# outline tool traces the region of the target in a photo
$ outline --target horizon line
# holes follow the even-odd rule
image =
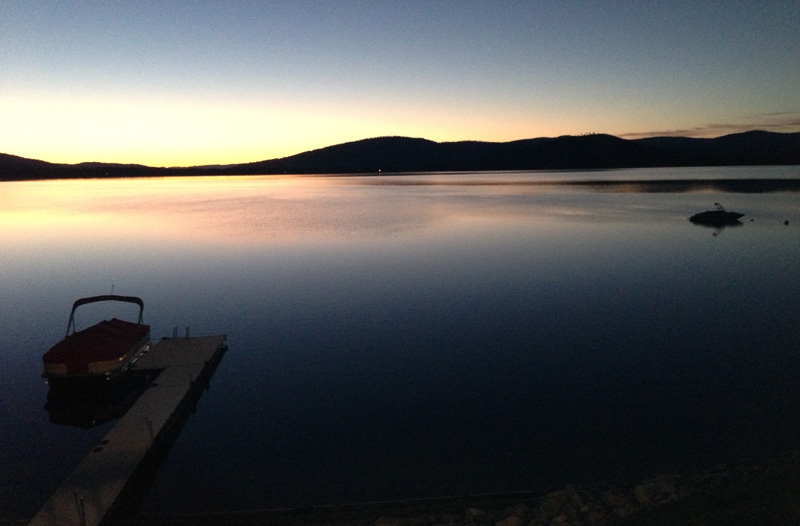
[[[601,132],[588,132],[577,134],[569,134],[554,136],[530,137],[505,141],[489,141],[470,139],[451,141],[437,141],[423,137],[416,137],[400,135],[385,135],[362,138],[310,149],[282,157],[230,163],[214,163],[160,166],[144,164],[137,162],[123,162],[90,160],[73,163],[66,163],[2,152],[0,154],[27,160],[66,166],[78,166],[84,164],[115,165],[120,166],[141,166],[146,168],[165,169],[220,168],[286,159],[303,154],[343,145],[379,139],[386,139],[390,138],[424,140],[439,144],[451,144],[471,142],[489,144],[504,144],[530,140],[551,139],[551,140],[569,137],[609,136],[628,141],[661,138],[678,138],[702,140],[712,140],[731,135],[758,132],[784,134],[800,133],[800,131],[774,131],[763,128],[749,128],[736,132],[712,136],[694,136],[680,133],[680,132],[693,131],[698,132],[698,128],[683,130],[640,132],[617,135]]]

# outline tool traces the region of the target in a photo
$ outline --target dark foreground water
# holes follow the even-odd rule
[[[51,424],[45,406],[47,387],[39,377],[41,354],[63,335],[74,298],[111,292],[142,296],[154,339],[172,333],[173,326],[190,326],[193,335],[228,333],[229,350],[162,468],[141,513],[165,513],[293,506],[518,490],[549,490],[566,484],[642,477],[671,468],[781,453],[800,445],[800,192],[743,193],[708,184],[654,186],[640,183],[657,179],[800,178],[800,167],[360,177],[254,177],[0,183],[0,518],[29,518],[114,423],[88,429]],[[718,230],[691,224],[686,217],[717,202],[745,214],[741,226]],[[552,185],[542,181],[637,180],[638,184]],[[91,310],[77,324],[94,322]]]

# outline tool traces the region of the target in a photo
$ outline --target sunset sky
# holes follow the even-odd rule
[[[596,132],[631,138],[655,135],[716,136],[752,129],[789,132],[800,131],[800,1],[781,1],[411,1],[135,1],[94,2],[9,0],[0,2],[0,152],[56,162],[102,161],[166,166],[248,162],[287,156],[316,148],[376,136],[401,135],[441,141],[474,140],[495,141]]]

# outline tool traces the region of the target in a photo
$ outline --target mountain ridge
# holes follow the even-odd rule
[[[715,138],[661,137],[626,139],[604,134],[534,138],[503,142],[466,141],[436,142],[427,139],[393,136],[370,138],[320,148],[281,158],[237,164],[178,167],[153,167],[137,164],[86,162],[75,164],[59,164],[0,153],[0,181],[39,179],[208,175],[335,174],[362,174],[426,172],[598,169],[652,167],[800,164],[800,133],[782,133],[754,130]]]

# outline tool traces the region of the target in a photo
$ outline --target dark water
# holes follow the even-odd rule
[[[187,325],[195,335],[227,333],[229,350],[161,470],[142,513],[163,513],[292,506],[517,490],[549,490],[564,484],[642,477],[670,468],[780,453],[800,446],[800,193],[724,193],[702,184],[690,192],[656,191],[643,185],[547,185],[540,181],[756,178],[800,178],[799,167],[518,174],[425,175],[372,178],[326,177],[268,177],[0,183],[0,518],[29,518],[114,423],[87,430],[51,424],[44,408],[47,389],[39,377],[41,353],[62,336],[74,298],[111,292],[142,296],[155,339]],[[745,214],[742,226],[717,230],[691,224],[686,217],[718,202]]]

